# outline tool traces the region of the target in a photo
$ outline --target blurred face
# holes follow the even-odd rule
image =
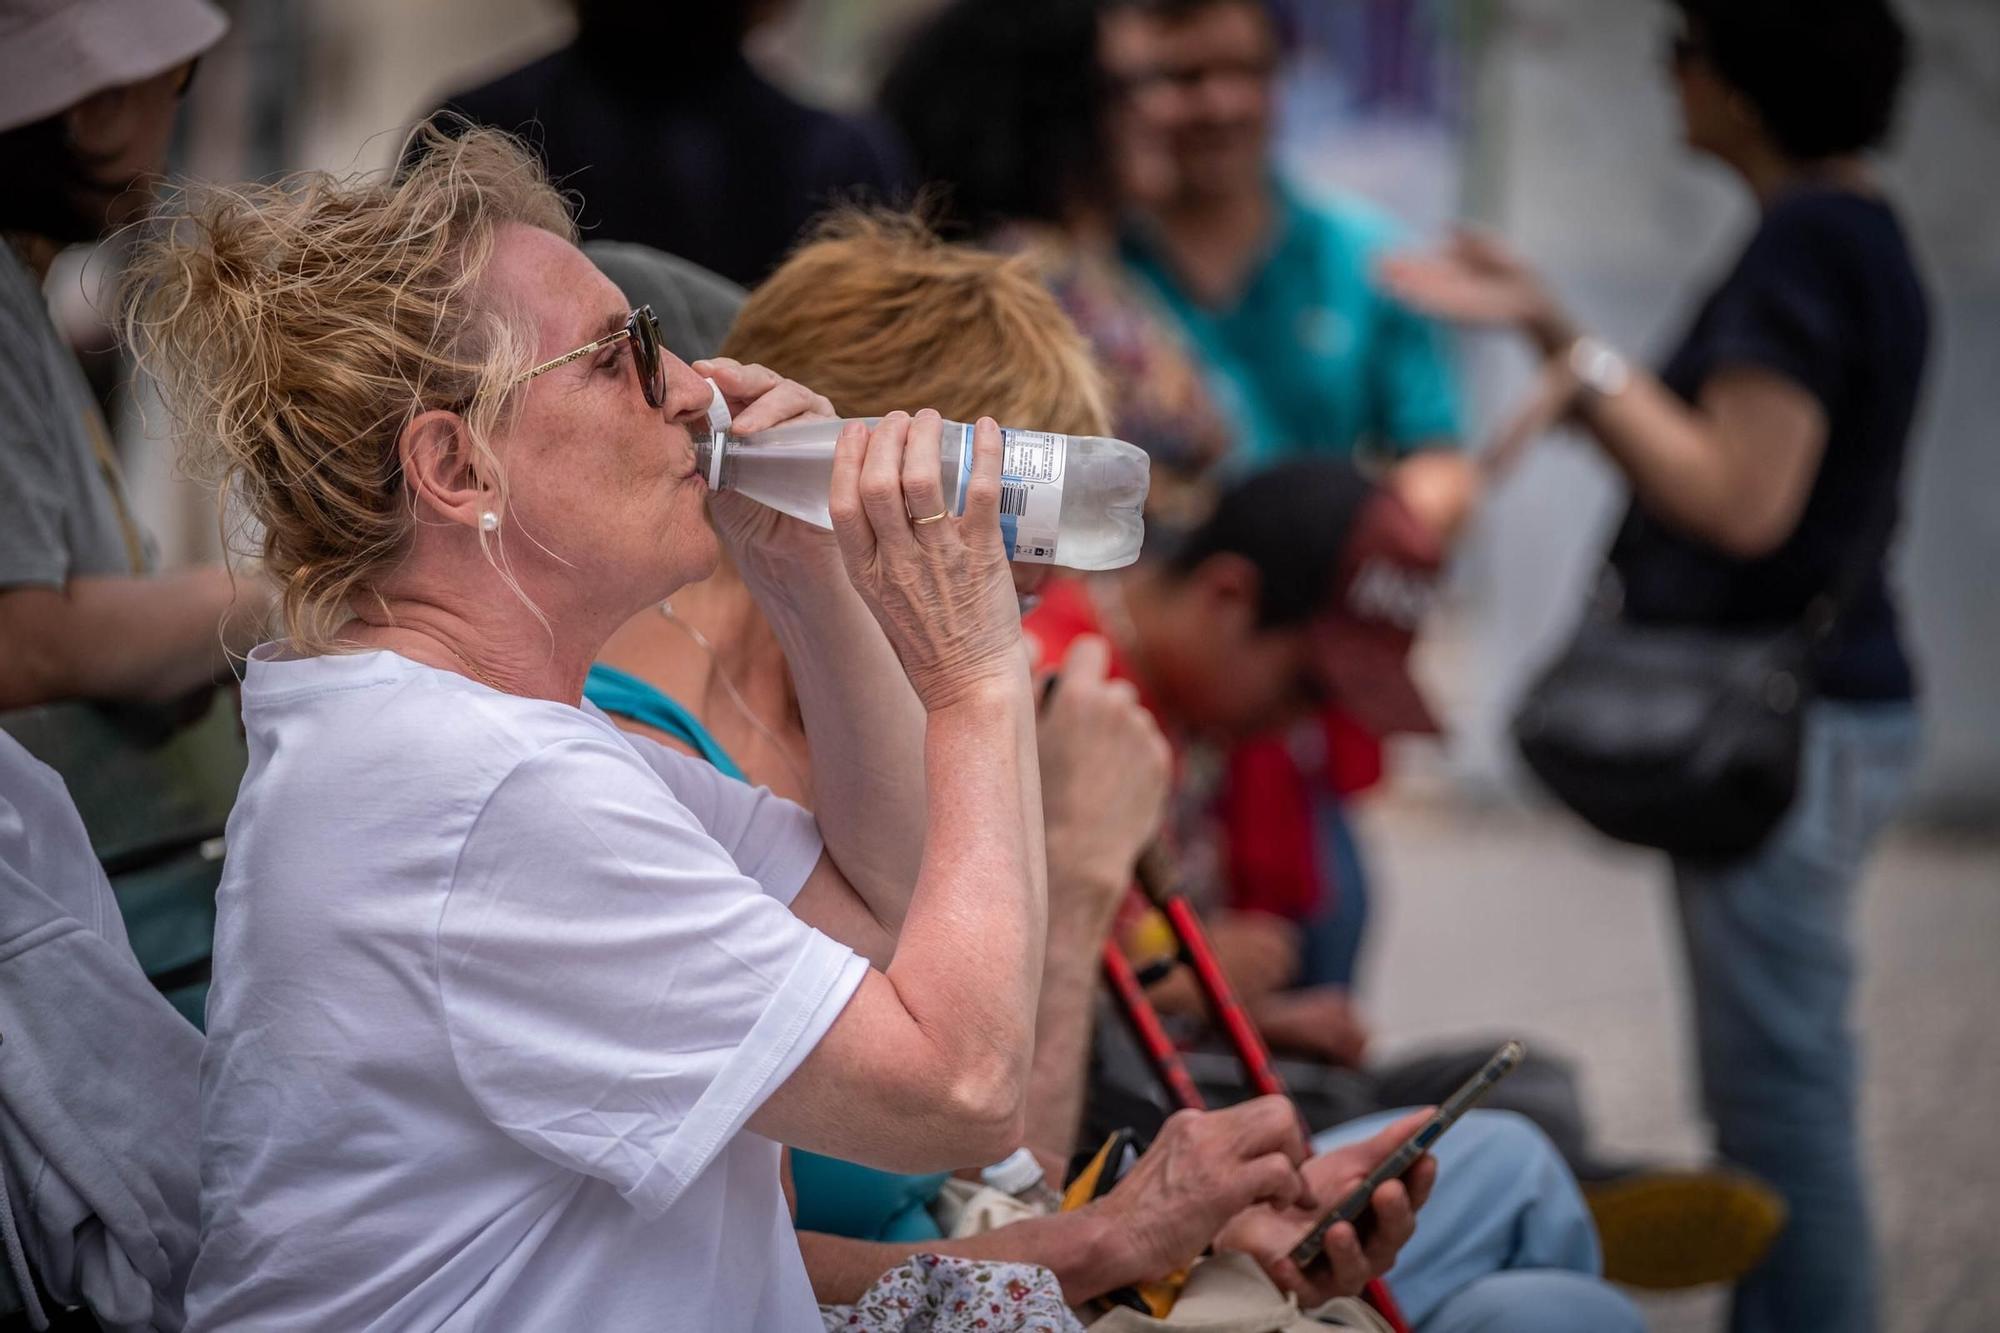
[[[1138,19],[1151,30],[1152,51],[1159,77],[1174,91],[1175,102],[1162,104],[1172,119],[1170,140],[1180,191],[1192,197],[1212,197],[1262,189],[1272,128],[1278,51],[1277,34],[1261,4],[1245,0],[1222,0],[1178,20]]]
[[[1120,205],[1144,207],[1168,201],[1178,188],[1178,178],[1173,151],[1174,138],[1184,122],[1187,98],[1181,85],[1166,77],[1161,65],[1160,25],[1132,10],[1113,10],[1104,16],[1100,25],[1099,60],[1109,91],[1103,132],[1110,157],[1114,188]]]
[[[1668,52],[1668,63],[1682,118],[1684,141],[1693,149],[1726,159],[1747,128],[1734,93],[1715,71],[1707,55],[1698,30],[1681,27],[1671,39]]]
[[[192,61],[147,81],[101,91],[70,109],[65,117],[69,134],[98,186],[76,201],[79,213],[92,219],[102,218],[107,231],[135,220],[147,207],[151,188],[164,171],[179,103],[195,70]]]
[[[1238,557],[1218,557],[1190,573],[1172,593],[1171,631],[1158,643],[1143,645],[1150,679],[1176,724],[1218,740],[1238,741],[1272,731],[1312,714],[1332,697],[1309,626],[1258,627],[1256,577]]]
[[[621,339],[591,355],[537,376],[521,386],[519,410],[493,448],[507,471],[509,502],[502,529],[510,562],[532,568],[571,599],[600,600],[607,614],[627,615],[714,571],[720,548],[705,514],[706,483],[696,472],[690,427],[702,427],[711,392],[706,382],[663,349],[668,392],[662,409],[647,402],[628,339]],[[520,313],[534,331],[537,365],[623,328],[632,309],[619,289],[569,242],[539,229],[514,224],[501,230],[486,281],[490,295]]]

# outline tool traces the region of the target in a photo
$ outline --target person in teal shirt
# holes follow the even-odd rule
[[[1270,160],[1280,33],[1263,0],[1111,0],[1112,21],[1133,29],[1152,59],[1142,74],[1124,73],[1125,84],[1144,84],[1151,126],[1170,145],[1176,188],[1128,227],[1123,250],[1129,266],[1161,299],[1211,373],[1217,394],[1238,432],[1238,466],[1253,466],[1304,453],[1350,454],[1363,449],[1397,457],[1455,444],[1461,430],[1459,403],[1442,329],[1389,297],[1375,279],[1374,265],[1398,240],[1393,223],[1373,209],[1349,201],[1310,201],[1275,173]]]
[[[1249,467],[1307,453],[1349,454],[1365,449],[1395,456],[1454,444],[1460,432],[1459,402],[1444,336],[1437,326],[1386,296],[1373,280],[1373,264],[1397,243],[1395,224],[1364,204],[1310,202],[1280,177],[1266,177],[1275,218],[1269,245],[1234,298],[1211,304],[1194,296],[1172,265],[1172,245],[1161,228],[1134,229],[1123,247],[1128,262],[1169,309],[1210,374],[1213,390],[1236,435],[1235,466]]]

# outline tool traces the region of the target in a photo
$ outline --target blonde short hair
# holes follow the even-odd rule
[[[722,348],[724,355],[761,363],[824,394],[842,416],[868,416],[932,406],[949,419],[971,421],[988,414],[1004,425],[1093,436],[1109,432],[1106,390],[1088,345],[1043,283],[1032,260],[942,243],[918,217],[851,210],[826,220],[745,302]]]
[[[400,465],[398,437],[414,415],[437,407],[458,411],[504,498],[504,477],[489,442],[510,404],[508,389],[535,351],[522,324],[480,298],[478,288],[502,224],[521,223],[575,240],[572,214],[531,153],[504,133],[468,129],[459,138],[426,126],[406,169],[392,176],[341,178],[313,172],[258,186],[181,185],[137,244],[122,300],[126,333],[169,407],[185,470],[215,482],[261,530],[256,552],[280,586],[287,632],[306,651],[326,651],[358,594],[405,552],[415,519]]]

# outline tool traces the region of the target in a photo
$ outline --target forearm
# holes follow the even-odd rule
[[[799,1232],[800,1249],[818,1301],[823,1304],[850,1304],[860,1299],[869,1287],[890,1269],[916,1254],[935,1254],[1046,1266],[1057,1276],[1067,1302],[1076,1306],[1140,1279],[1097,1208],[1088,1207],[1071,1212],[1023,1221],[971,1238],[910,1243],[871,1242],[812,1232]]]
[[[1636,373],[1623,391],[1610,398],[1584,400],[1578,417],[1627,479],[1636,498],[1655,515],[1698,536],[1733,505],[1732,481],[1719,450],[1707,439],[1700,418],[1649,374]]]
[[[1577,418],[1626,477],[1637,499],[1665,519],[1697,525],[1716,511],[1726,480],[1715,466],[1718,452],[1705,446],[1701,422],[1685,403],[1641,367],[1631,366],[1629,383],[1608,399],[1587,395],[1577,402]],[[1521,325],[1521,331],[1552,365],[1561,366],[1583,330],[1551,299]]]
[[[768,569],[747,552],[740,568],[787,656],[809,743],[815,813],[830,856],[867,907],[891,934],[900,928],[923,857],[926,812],[924,711],[884,634],[830,552],[823,563],[801,562]]]
[[[1101,954],[1110,924],[1094,917],[1070,919],[1058,915],[1053,907],[1036,1018],[1034,1056],[1030,1072],[1024,1140],[1058,1181],[1074,1150],[1082,1112],[1088,1058],[1091,1046]],[[1083,884],[1063,882],[1066,875],[1080,873],[1066,867],[1060,853],[1051,849],[1049,902],[1099,901],[1109,896]]]
[[[927,827],[918,882],[887,974],[918,1026],[949,1047],[959,1069],[992,1073],[1021,1094],[1030,1066],[1046,936],[1046,867],[1032,705],[1024,661],[1017,682],[994,684],[929,716],[924,765],[929,788]]]
[[[11,648],[0,668],[0,707],[13,708],[74,698],[163,703],[213,681],[227,668],[228,654],[251,646],[265,595],[254,577],[233,581],[222,567],[207,568],[150,577],[79,577],[59,588],[22,588],[0,593],[0,629]],[[237,606],[239,595],[253,606]]]

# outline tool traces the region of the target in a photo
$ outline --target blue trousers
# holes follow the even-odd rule
[[[1734,1333],[1811,1329],[1818,1333],[1864,1333],[1877,1325],[1872,1241],[1857,1129],[1858,1049],[1848,1018],[1856,971],[1850,919],[1857,882],[1877,838],[1904,790],[1918,747],[1917,713],[1909,704],[1859,705],[1820,701],[1809,709],[1799,797],[1773,837],[1754,856],[1722,866],[1676,863],[1674,874],[1685,938],[1702,1093],[1720,1154],[1777,1186],[1790,1206],[1790,1221],[1767,1261],[1738,1287],[1731,1317]]]
[[[1388,1282],[1407,1318],[1423,1333],[1644,1333],[1644,1320],[1626,1297],[1601,1279],[1597,1235],[1573,1176],[1547,1137],[1528,1120],[1509,1111],[1473,1111],[1439,1141],[1433,1151],[1438,1163],[1437,1184]],[[1313,1146],[1320,1152],[1368,1137],[1405,1112],[1368,1116],[1317,1136]]]

